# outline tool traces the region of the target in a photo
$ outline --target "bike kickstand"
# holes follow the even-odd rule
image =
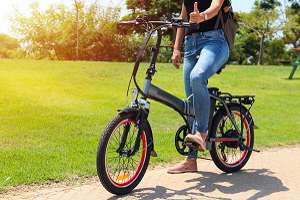
[[[248,151],[252,151],[258,153],[262,152],[261,151],[257,149],[253,148],[246,148],[248,147],[244,148],[248,150]]]
[[[257,153],[260,153],[261,151],[257,149],[253,149],[251,150]]]

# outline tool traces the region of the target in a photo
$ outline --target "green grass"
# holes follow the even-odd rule
[[[22,184],[26,184],[65,180],[77,176],[92,176],[96,174],[95,161],[98,140],[103,128],[116,114],[116,110],[126,106],[129,102],[125,95],[129,78],[133,64],[123,63],[93,62],[61,62],[39,61],[9,60],[0,60],[0,67],[0,185],[1,189]],[[230,66],[219,76],[215,76],[209,81],[209,85],[218,87],[225,91],[231,92],[235,94],[253,94],[258,95],[252,111],[258,129],[255,130],[255,146],[264,147],[300,143],[300,79],[287,80],[291,67],[256,67]],[[151,107],[150,121],[153,129],[156,147],[159,157],[151,160],[152,164],[171,161],[179,157],[173,144],[175,131],[183,123],[180,117],[172,110],[153,101]],[[184,99],[182,75],[182,70],[176,70],[169,64],[158,64],[158,70],[153,83]],[[145,72],[145,66],[142,66],[140,75],[141,83]],[[300,74],[296,72],[296,78]]]

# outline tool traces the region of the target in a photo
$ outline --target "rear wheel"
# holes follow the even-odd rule
[[[217,167],[221,170],[225,172],[230,173],[238,171],[245,166],[251,155],[253,147],[254,141],[254,131],[253,124],[251,118],[248,114],[246,109],[237,105],[230,105],[229,107],[240,130],[243,126],[242,141],[226,141],[227,138],[239,138],[241,137],[235,129],[233,124],[227,115],[226,111],[220,110],[217,112],[213,122],[211,134],[211,138],[226,138],[222,140],[217,142],[212,142],[212,147],[210,153],[213,160]],[[241,119],[242,116],[243,122]]]
[[[117,151],[120,145],[122,136],[124,131],[129,131],[127,139],[124,147],[123,152],[128,152],[133,149],[138,132],[138,129],[136,121],[136,114],[134,112],[126,114],[117,115],[104,130],[99,143],[97,157],[97,172],[102,185],[111,193],[119,195],[123,195],[131,192],[139,183],[142,179],[148,166],[151,152],[151,139],[150,127],[147,125],[142,132],[140,146],[138,152],[131,156],[125,153],[118,153]]]

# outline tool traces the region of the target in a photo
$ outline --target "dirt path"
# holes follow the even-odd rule
[[[198,161],[199,172],[179,175],[170,175],[166,173],[166,168],[161,167],[147,172],[143,180],[133,193],[119,199],[216,199],[224,200],[231,199],[236,199],[240,200],[247,199],[284,199],[293,200],[300,199],[300,146],[289,148],[279,148],[268,150],[258,154],[254,153],[243,171],[235,174],[225,174],[220,171],[214,166],[213,162],[202,160]],[[47,188],[23,192],[16,192],[0,197],[0,199],[13,200],[21,199],[78,200],[89,200],[118,199],[118,197],[112,195],[106,191],[95,179],[92,183],[74,187],[60,186],[61,187],[50,186]]]

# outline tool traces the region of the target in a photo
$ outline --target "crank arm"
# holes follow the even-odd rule
[[[184,142],[183,144],[192,149],[199,149],[199,145],[195,143],[191,142]],[[206,143],[206,149],[210,151],[212,149],[212,145],[211,147],[212,143],[208,141]]]

